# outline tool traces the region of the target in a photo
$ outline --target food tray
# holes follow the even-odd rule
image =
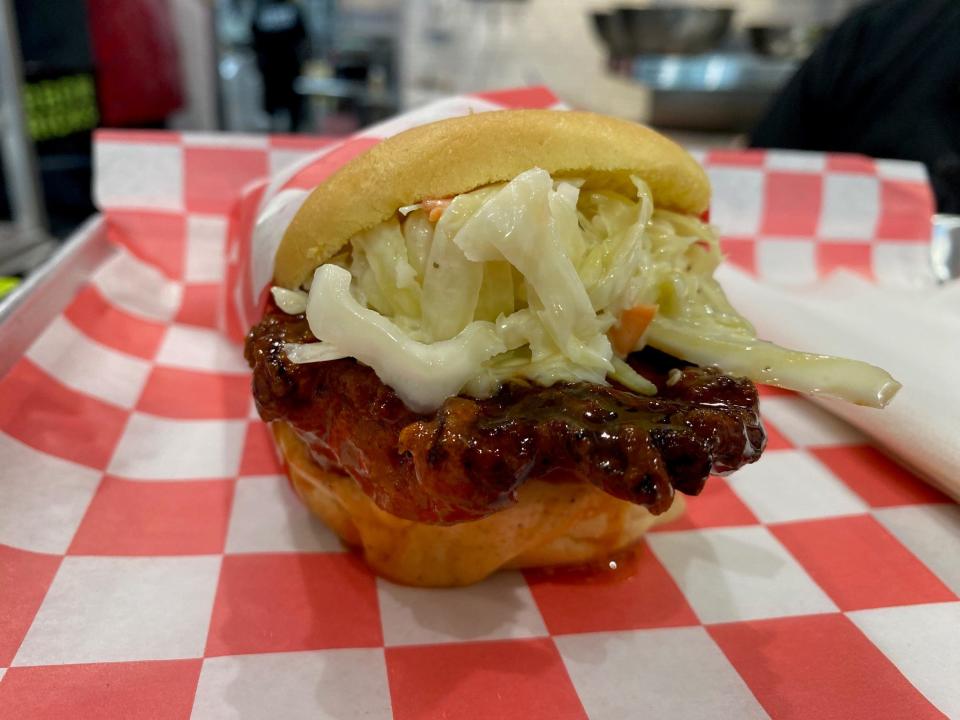
[[[241,257],[252,209],[235,200],[266,190],[257,181],[318,151],[318,140],[110,132],[97,137],[98,200],[104,211],[0,311],[0,716],[15,718],[71,717],[500,718],[916,718],[960,716],[960,572],[960,514],[956,505],[891,461],[854,429],[796,395],[763,388],[762,409],[771,436],[765,460],[727,479],[713,478],[679,522],[655,531],[616,572],[504,572],[475,587],[443,591],[404,588],[376,579],[297,503],[248,396],[249,371],[223,329],[239,330],[255,294]],[[716,187],[712,213],[731,261],[772,282],[804,284],[839,266],[894,284],[932,284],[928,254],[930,194],[921,166],[846,156],[772,152],[716,151],[700,155]],[[537,89],[445,101],[430,113],[554,104],[548,92]],[[306,172],[326,172],[382,133],[422,118],[422,114],[325,150]]]

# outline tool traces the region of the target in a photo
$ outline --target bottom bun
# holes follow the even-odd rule
[[[527,482],[518,490],[518,503],[482,519],[448,526],[432,525],[399,518],[378,508],[349,476],[321,469],[311,458],[308,448],[285,422],[273,422],[272,428],[277,445],[286,461],[290,480],[299,497],[347,544],[360,549],[371,568],[384,577],[402,584],[434,587],[467,585],[481,580],[501,568],[525,568],[595,563],[636,543],[649,528],[676,518],[683,513],[683,500],[678,494],[668,511],[655,517],[644,507],[622,501],[584,483]]]

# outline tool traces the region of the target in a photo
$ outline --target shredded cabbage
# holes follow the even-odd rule
[[[360,304],[350,292],[351,274],[335,264],[326,264],[317,269],[311,285],[306,315],[311,331],[327,345],[337,349],[332,355],[353,357],[373,368],[384,383],[395,389],[403,401],[413,410],[423,412],[435,409],[447,398],[456,394],[476,373],[476,367],[507,349],[499,338],[493,325],[479,321],[469,323],[455,337],[426,344],[417,342],[385,316]],[[297,356],[288,354],[295,363]]]
[[[520,379],[547,386],[561,381],[616,382],[638,393],[655,394],[657,388],[616,355],[607,336],[624,311],[639,305],[657,305],[657,314],[633,351],[648,344],[686,361],[712,366],[762,382],[879,407],[887,403],[900,386],[884,371],[861,362],[796,352],[757,340],[753,327],[730,304],[712,274],[722,259],[716,233],[699,219],[654,207],[650,190],[639,177],[614,174],[581,178],[555,177],[536,167],[507,182],[455,196],[435,223],[420,203],[400,208],[396,217],[353,237],[347,250],[316,270],[309,292],[273,289],[278,305],[288,313],[305,312],[312,332],[322,342],[287,346],[288,357],[295,362],[317,362],[351,356],[370,366],[414,411],[432,411],[453,394],[491,395],[505,382]]]
[[[292,290],[280,287],[271,287],[271,293],[278,307],[288,314],[300,314],[306,312],[308,296],[304,291]]]
[[[846,400],[859,405],[878,407],[885,406],[901,387],[886,371],[868,364],[847,359],[790,350],[768,342],[732,334],[725,337],[702,332],[696,326],[657,317],[651,324],[648,339],[649,345],[702,366],[716,366],[731,374],[744,375],[763,383],[816,395]]]

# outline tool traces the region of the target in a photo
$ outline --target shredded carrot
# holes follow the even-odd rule
[[[645,305],[641,304],[626,310],[621,315],[618,323],[607,332],[614,350],[618,356],[625,356],[634,350],[656,314],[658,307],[654,305]]]
[[[441,218],[444,211],[451,203],[451,198],[442,198],[440,199],[431,199],[423,200],[421,204],[424,209],[428,211],[428,217],[429,221],[435,223]]]

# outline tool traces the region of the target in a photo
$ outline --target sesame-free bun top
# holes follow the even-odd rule
[[[532,109],[485,112],[431,123],[402,132],[380,143],[348,163],[311,192],[284,234],[276,255],[274,280],[280,286],[296,288],[306,281],[314,269],[336,254],[353,236],[390,218],[401,207],[427,199],[449,197],[494,183],[505,182],[536,166],[552,174],[633,173],[648,182],[655,205],[688,214],[701,214],[708,206],[710,194],[709,179],[697,162],[678,145],[644,125],[588,112],[539,110]]]

